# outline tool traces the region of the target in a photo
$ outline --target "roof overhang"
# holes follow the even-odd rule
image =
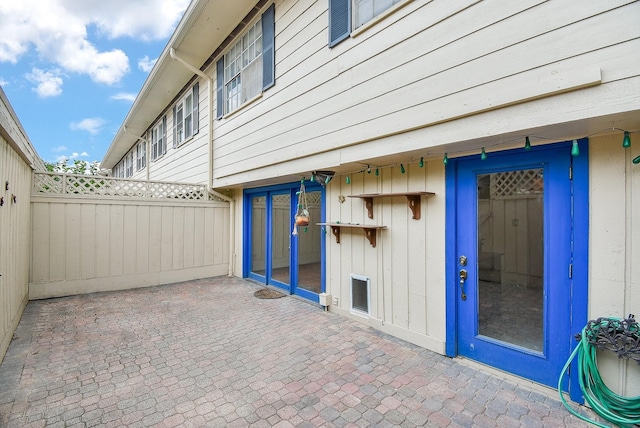
[[[155,64],[127,115],[117,132],[101,162],[101,168],[111,169],[120,161],[193,77],[194,73],[182,64],[171,57],[170,52],[172,47],[179,57],[197,68],[202,68],[208,61],[210,57],[255,5],[255,0],[192,0],[177,27]]]

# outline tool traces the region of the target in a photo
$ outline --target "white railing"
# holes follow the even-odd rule
[[[207,190],[206,185],[169,182],[135,180],[109,177],[48,172],[34,172],[32,195],[86,196],[93,197],[146,198],[157,198],[191,200],[218,200],[218,198],[211,196]]]

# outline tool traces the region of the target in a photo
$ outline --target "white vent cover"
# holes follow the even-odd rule
[[[351,312],[362,315],[370,315],[370,278],[361,275],[351,274]]]

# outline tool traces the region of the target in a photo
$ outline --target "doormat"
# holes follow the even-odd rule
[[[280,298],[285,296],[285,294],[279,292],[268,288],[264,288],[259,290],[254,293],[254,296],[261,299],[273,299]]]

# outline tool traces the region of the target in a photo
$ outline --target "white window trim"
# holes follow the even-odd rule
[[[227,107],[228,101],[226,93],[226,87],[227,83],[226,78],[223,82],[223,109],[225,110],[222,118],[228,117],[241,110],[261,97],[264,91],[262,88],[263,67],[260,67],[260,91],[254,96],[250,98],[231,111],[227,111]],[[249,31],[252,28],[257,24],[262,25],[262,14],[259,14],[255,19],[251,21],[249,25],[245,26],[245,30],[236,37],[229,45],[229,46],[222,55],[225,59],[225,70],[227,66],[226,56],[238,43],[242,43],[242,39]],[[259,57],[254,58],[252,63],[260,58],[262,62],[262,57],[263,53],[261,50]],[[261,34],[262,44],[264,47],[264,34]],[[249,68],[244,66],[240,73],[246,68]]]
[[[154,146],[155,143],[153,139],[154,131],[163,125],[163,119],[162,119],[156,123],[151,129],[150,136],[151,134],[151,142],[150,147],[151,151],[150,156],[151,162],[154,162],[160,159],[165,155],[167,150],[167,145],[165,140],[164,143],[164,149],[159,155],[154,158],[153,156]],[[165,138],[166,141],[166,136],[167,135],[166,130],[163,130],[162,134]]]
[[[413,1],[414,0],[404,0],[392,6],[379,15],[375,17],[358,28],[350,32],[350,38],[354,38],[366,31],[370,28],[377,25],[380,22],[384,20],[389,16],[395,13]],[[352,5],[351,21],[352,29],[354,26],[354,16],[353,7]]]
[[[173,148],[177,148],[185,144],[193,139],[197,134],[193,132],[195,128],[194,124],[195,110],[200,107],[194,102],[193,92],[194,86],[191,87],[180,100],[180,101],[175,104],[176,111],[181,104],[183,108],[183,118],[182,122],[183,128],[183,133],[186,128],[185,124],[186,124],[184,116],[185,109],[184,108],[185,102],[188,97],[191,96],[191,102],[192,108],[190,113],[191,117],[191,135],[187,137],[186,134],[182,141],[177,141],[177,131],[172,133],[175,137]],[[177,128],[177,122],[174,122],[172,127]]]

